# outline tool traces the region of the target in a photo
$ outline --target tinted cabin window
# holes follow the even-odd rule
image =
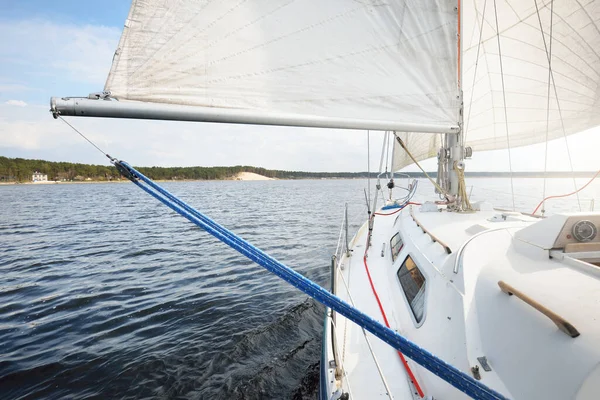
[[[424,311],[425,293],[425,278],[420,271],[415,263],[409,255],[402,264],[397,274],[401,285],[410,306],[417,322],[420,322],[423,316]]]
[[[398,232],[391,238],[390,243],[390,245],[392,260],[395,261],[397,257],[403,246],[403,242]]]

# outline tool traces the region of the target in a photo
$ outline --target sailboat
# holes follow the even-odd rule
[[[600,125],[600,2],[592,0],[393,0],[250,0],[196,1],[133,0],[104,90],[85,97],[51,98],[51,111],[55,117],[76,116],[173,120],[382,131],[394,148],[394,169],[437,156],[438,172],[430,199],[415,201],[416,181],[405,187],[401,199],[388,196],[386,190],[398,192],[392,180],[368,202],[368,218],[355,235],[346,233],[339,253],[332,262],[332,295],[306,290],[328,306],[324,324],[320,395],[321,399],[463,399],[467,394],[479,398],[552,399],[597,399],[600,388],[600,213],[560,213],[547,217],[497,209],[489,202],[470,203],[464,179],[465,159],[477,150],[509,149],[567,136]],[[121,171],[138,180],[137,172],[116,160]],[[377,205],[379,194],[386,192],[386,199]],[[398,348],[388,346],[397,337]]]

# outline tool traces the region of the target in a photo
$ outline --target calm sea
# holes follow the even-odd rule
[[[323,308],[287,284],[258,267],[169,210],[131,184],[69,184],[0,186],[0,399],[111,398],[142,398],[313,399],[317,397]],[[162,185],[203,212],[322,286],[328,287],[330,258],[336,247],[345,201],[349,206],[353,232],[365,218],[364,180],[302,180],[298,181],[235,181],[166,183]],[[509,179],[469,179],[474,199],[486,198],[499,207],[512,208]],[[542,179],[518,179],[514,181],[516,208],[531,212],[541,198]],[[548,182],[547,195],[572,191],[572,180],[555,179]],[[600,198],[600,183],[594,183],[580,194],[582,207],[589,210],[592,198]],[[576,200],[549,202],[548,212],[577,210]],[[419,193],[429,193],[430,186],[422,181]]]

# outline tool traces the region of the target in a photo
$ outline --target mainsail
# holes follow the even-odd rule
[[[464,134],[466,143],[476,151],[500,149],[534,144],[580,132],[600,125],[600,1],[562,0],[472,0],[463,4],[463,66]],[[435,156],[427,138],[409,134],[410,149],[418,160]],[[396,151],[395,169],[413,163],[402,151]]]
[[[375,0],[229,0],[217,1],[185,0],[174,2],[159,0],[134,0],[105,87],[116,99],[206,107],[255,113],[281,113],[296,115],[433,124],[457,125],[460,106],[458,80],[458,13],[456,2],[444,0],[413,0],[397,1]]]

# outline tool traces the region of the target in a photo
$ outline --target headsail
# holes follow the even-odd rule
[[[421,135],[410,132],[402,132],[397,134],[410,151],[412,156],[418,161],[424,160],[430,158],[435,157],[442,143],[442,135]],[[394,147],[392,165],[391,167],[392,171],[397,171],[406,166],[413,164],[412,160],[406,152],[400,146],[397,141],[394,140]]]
[[[413,123],[457,125],[459,112],[457,66],[457,17],[456,2],[441,0],[414,0],[394,1],[372,0],[335,0],[211,1],[185,0],[174,2],[159,0],[134,0],[104,89],[118,99],[249,111],[257,113],[278,113],[337,118],[394,121]]]
[[[508,133],[511,147],[524,146],[573,134],[600,125],[600,2],[571,0],[474,0],[465,4],[464,14],[463,67],[463,81],[465,113],[466,143],[476,151],[507,148],[506,119],[508,123]],[[504,106],[502,77],[506,99],[506,118]]]
[[[472,0],[463,3],[462,78],[464,109],[464,137],[467,145],[478,151],[501,149],[515,147],[538,143],[577,133],[600,125],[600,3],[596,1],[558,0]],[[433,139],[406,132],[404,141],[418,161],[434,157],[438,151],[433,148],[441,142],[441,138]],[[403,151],[395,151],[394,168],[399,169],[413,162]],[[499,27],[496,31],[496,16]]]

